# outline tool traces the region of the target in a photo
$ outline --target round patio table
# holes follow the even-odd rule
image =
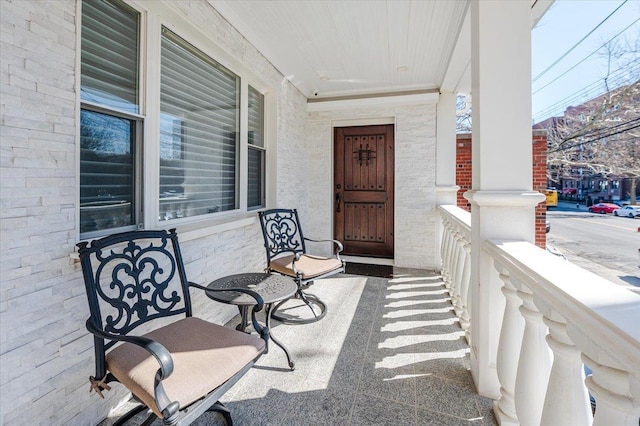
[[[294,296],[297,290],[297,286],[294,280],[288,277],[266,273],[244,273],[226,276],[211,282],[207,287],[213,289],[222,290],[235,288],[251,290],[257,293],[263,298],[266,318],[266,326],[270,331],[270,339],[283,350],[287,358],[290,369],[294,369],[295,364],[286,348],[271,332],[271,314],[275,303],[286,300]],[[213,300],[227,304],[236,305],[239,309],[241,317],[241,322],[235,329],[246,332],[248,325],[248,309],[257,303],[250,295],[229,290],[221,292],[210,293],[206,292],[207,296]]]

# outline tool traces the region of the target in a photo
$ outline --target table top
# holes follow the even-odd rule
[[[297,286],[294,280],[288,277],[274,274],[264,273],[246,273],[227,276],[218,279],[210,283],[207,287],[213,289],[241,288],[254,291],[262,297],[265,304],[273,303],[287,299],[293,296],[297,290]],[[247,294],[231,291],[224,291],[226,292],[206,293],[209,298],[220,302],[238,305],[256,305],[255,300]]]

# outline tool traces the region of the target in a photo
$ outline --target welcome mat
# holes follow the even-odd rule
[[[346,264],[345,273],[347,274],[367,276],[375,277],[388,278],[392,278],[393,276],[394,267],[389,265],[380,265],[357,263],[347,262]]]

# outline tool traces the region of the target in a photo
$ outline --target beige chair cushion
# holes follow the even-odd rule
[[[328,258],[317,256],[305,255],[301,256],[299,260],[295,264],[297,270],[301,272],[304,280],[310,279],[338,269],[342,267],[342,262],[335,258]],[[272,260],[269,267],[273,270],[283,274],[295,277],[292,264],[295,255],[288,255]]]
[[[257,336],[240,332],[193,317],[188,317],[144,335],[160,343],[171,353],[174,365],[173,373],[162,383],[170,400],[179,402],[181,409],[199,399],[228,380],[262,352],[265,342]],[[155,358],[147,351],[134,344],[124,343],[108,353],[106,358],[108,370],[161,419],[162,415],[154,402],[154,377],[159,365]]]

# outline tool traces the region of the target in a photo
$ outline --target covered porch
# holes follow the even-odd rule
[[[547,1],[385,2],[357,2],[303,2],[111,1],[140,23],[140,67],[132,74],[139,82],[140,111],[127,116],[140,130],[138,193],[139,217],[128,226],[149,229],[177,227],[190,280],[203,284],[225,275],[263,270],[265,261],[256,210],[248,207],[248,132],[223,131],[221,137],[237,141],[235,165],[227,191],[236,200],[223,212],[218,206],[204,205],[205,214],[191,218],[162,211],[161,174],[160,45],[164,32],[199,59],[226,67],[238,82],[238,109],[247,110],[249,85],[264,97],[264,191],[256,196],[259,208],[290,207],[300,211],[306,234],[320,239],[333,237],[336,202],[333,172],[333,130],[347,126],[394,125],[394,254],[383,263],[393,264],[393,276],[380,278],[351,273],[313,285],[329,306],[327,317],[317,323],[301,326],[278,326],[273,330],[292,349],[297,371],[286,371],[283,356],[275,346],[256,369],[226,395],[238,424],[372,424],[637,425],[640,412],[640,297],[535,247],[535,206],[545,198],[531,188],[531,29],[552,3]],[[118,386],[102,401],[87,392],[93,361],[92,341],[84,326],[88,311],[75,245],[92,233],[81,231],[80,114],[84,107],[103,113],[107,107],[86,100],[81,93],[82,1],[2,2],[2,261],[0,302],[1,424],[100,424],[130,397]],[[472,213],[456,208],[456,95],[473,95],[473,189],[465,194]],[[329,29],[319,27],[318,7],[343,5],[351,15],[339,14],[340,28],[352,30],[355,50],[339,52]],[[232,306],[211,308],[213,302],[201,294],[193,296],[194,311],[211,322],[228,323],[236,313]],[[377,32],[351,12],[368,10],[378,22],[397,23]],[[279,16],[303,29],[304,37],[281,36]],[[343,76],[330,66],[335,56],[343,66],[351,61],[363,74]],[[365,47],[374,46],[388,53],[383,67]],[[421,32],[422,44],[401,48]],[[333,52],[309,62],[308,52]],[[249,117],[241,115],[239,129],[247,130]],[[204,416],[201,424],[216,424],[217,418]],[[589,393],[598,406],[593,419]],[[584,364],[594,373],[585,378]],[[179,159],[181,147],[170,153]]]
[[[345,274],[320,281],[314,286],[313,292],[327,302],[331,309],[322,321],[300,327],[273,322],[272,332],[290,349],[297,368],[290,372],[283,352],[275,346],[259,361],[258,365],[229,392],[223,401],[232,412],[235,424],[312,425],[393,425],[496,425],[492,412],[492,400],[476,394],[469,368],[469,348],[441,276],[433,271],[383,266],[352,265],[347,272],[365,272],[370,275]],[[222,415],[207,412],[197,421],[197,425],[225,425]],[[131,403],[119,407],[100,426],[107,426],[130,407]],[[240,318],[235,318],[227,325],[235,326]]]

